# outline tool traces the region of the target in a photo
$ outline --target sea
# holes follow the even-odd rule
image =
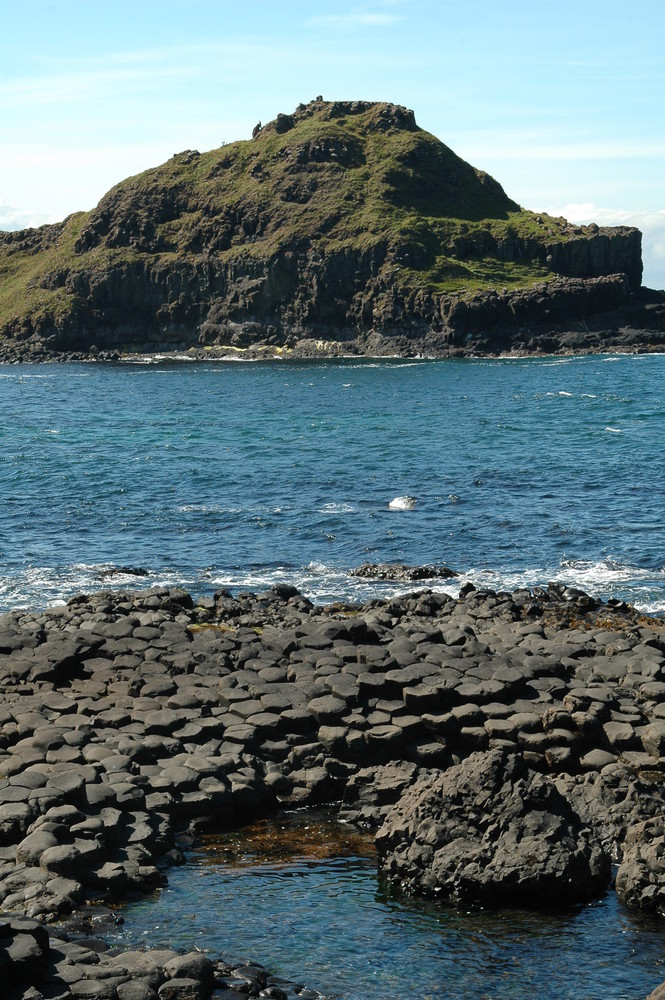
[[[560,581],[599,597],[627,600],[649,614],[665,613],[665,354],[520,359],[275,361],[206,363],[154,358],[118,363],[19,364],[0,368],[0,610],[45,607],[93,590],[179,585],[199,596],[221,589],[262,592],[278,581],[292,583],[314,602],[362,601],[415,588],[354,577],[350,571],[364,563],[445,564],[460,576],[427,584],[455,595],[463,583],[505,591]]]
[[[425,586],[455,594],[464,583],[504,591],[561,581],[603,599],[624,599],[650,615],[665,614],[665,354],[509,359],[208,362],[153,357],[116,362],[0,366],[0,610],[46,607],[95,590],[179,585],[199,597],[220,590],[261,592],[278,582],[292,583],[314,602],[363,601]],[[399,897],[378,879],[371,847],[337,846],[328,826],[320,841],[334,847],[314,854],[287,834],[287,854],[252,853],[250,834],[242,833],[242,861],[222,847],[196,848],[161,893],[126,907],[116,933],[116,944],[200,948],[228,958],[264,961],[272,971],[340,1000],[453,1000],[462,996],[475,1000],[639,1000],[665,979],[665,928],[661,918],[641,918],[623,909],[611,889],[598,901],[560,913],[507,911],[463,913]],[[413,585],[358,578],[350,572],[363,563],[449,566],[459,577]],[[307,814],[293,821],[315,829]]]

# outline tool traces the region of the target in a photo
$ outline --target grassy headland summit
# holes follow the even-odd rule
[[[59,224],[0,234],[0,361],[192,350],[211,357],[243,351],[250,355],[447,355],[662,349],[665,344],[665,293],[642,289],[641,233],[636,228],[583,226],[521,209],[492,177],[466,163],[435,137],[417,126],[412,110],[386,103],[325,101],[321,97],[254,130],[253,137],[203,154],[189,150],[112,188],[92,211],[73,214]]]

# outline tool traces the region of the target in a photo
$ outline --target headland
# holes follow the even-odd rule
[[[76,213],[57,225],[0,234],[0,362],[116,357],[129,353],[191,352],[194,357],[327,357],[345,355],[442,357],[662,350],[665,345],[665,293],[642,288],[641,232],[629,227],[582,226],[522,209],[491,176],[465,162],[440,140],[418,127],[412,110],[388,103],[325,101],[319,98],[254,130],[253,137],[204,153],[187,149],[160,166],[118,183],[92,211]]]

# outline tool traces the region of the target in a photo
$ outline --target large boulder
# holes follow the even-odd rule
[[[665,816],[660,815],[632,826],[628,831],[623,847],[623,859],[616,876],[616,890],[619,897],[624,904],[632,908],[648,912],[665,914]]]
[[[522,905],[559,905],[593,897],[603,890],[610,878],[610,860],[596,833],[583,822],[549,777],[531,770],[520,755],[498,749],[472,754],[467,760],[435,776],[426,775],[407,790],[389,813],[376,837],[380,870],[407,891],[459,904]]]

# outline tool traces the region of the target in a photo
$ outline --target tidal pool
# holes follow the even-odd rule
[[[665,978],[665,922],[630,915],[611,890],[599,901],[564,912],[510,910],[462,912],[401,896],[377,877],[373,840],[321,815],[296,813],[204,840],[189,856],[185,867],[169,870],[169,886],[159,893],[123,908],[124,924],[113,931],[111,942],[122,947],[172,947],[183,950],[198,948],[230,961],[244,959],[262,962],[273,973],[343,1000],[435,1000],[585,1000],[641,1000]]]

